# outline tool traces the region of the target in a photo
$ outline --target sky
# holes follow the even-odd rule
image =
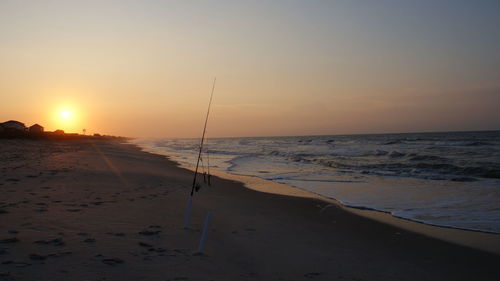
[[[500,1],[425,0],[267,1],[111,1],[107,0],[89,1],[0,0],[0,122],[15,119],[30,125],[38,122],[48,130],[62,129],[68,132],[83,132],[138,137],[200,137],[213,79],[218,77],[207,132],[208,137],[307,135],[473,130],[499,130],[500,123]]]

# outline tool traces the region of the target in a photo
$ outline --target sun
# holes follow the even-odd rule
[[[45,125],[52,130],[62,130],[68,133],[74,133],[81,132],[84,127],[84,118],[81,116],[84,116],[80,106],[76,102],[70,103],[66,103],[60,102],[54,105],[50,110],[50,123]]]
[[[68,110],[64,110],[60,112],[60,116],[63,120],[67,120],[71,119],[73,114],[72,113],[72,112]]]

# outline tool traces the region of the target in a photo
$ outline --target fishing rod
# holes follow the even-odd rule
[[[216,82],[216,78],[214,78],[213,84],[212,88],[209,102],[205,120],[201,141],[200,140],[199,152],[196,165],[190,196],[193,197],[195,189],[197,192],[199,188],[198,186],[197,188],[197,184],[196,182],[199,165],[201,158],[202,151],[205,137],[206,129],[208,121],[211,105],[215,87]]]
[[[208,147],[206,152],[207,158],[207,182],[208,186],[211,186],[211,180],[210,167],[210,163],[209,152]]]

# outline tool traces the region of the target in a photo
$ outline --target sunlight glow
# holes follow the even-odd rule
[[[66,119],[64,120],[68,120],[72,118],[72,114],[71,111],[65,110],[63,111],[61,111],[60,114],[61,118]]]
[[[72,101],[70,102],[64,102],[54,106],[52,108],[50,111],[52,116],[51,122],[47,122],[46,127],[50,130],[63,130],[68,133],[74,133],[81,132],[84,125],[83,126],[82,112],[79,107],[76,107],[77,102]]]

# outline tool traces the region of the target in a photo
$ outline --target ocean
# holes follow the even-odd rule
[[[200,172],[206,170],[207,166],[233,174],[257,177],[286,184],[337,200],[348,207],[366,209],[389,213],[396,217],[433,225],[493,233],[500,233],[500,131],[484,131],[480,132],[456,132],[354,135],[308,136],[235,138],[211,138],[206,141]],[[200,139],[136,139],[132,142],[147,151],[167,156],[185,166],[195,165]]]

